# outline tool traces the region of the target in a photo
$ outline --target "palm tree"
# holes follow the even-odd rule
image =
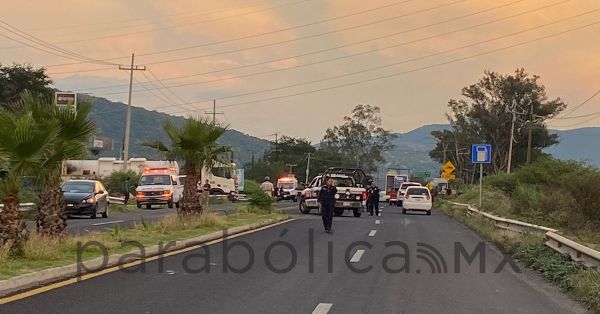
[[[3,201],[4,208],[0,215],[0,245],[7,245],[13,252],[20,253],[24,242],[28,236],[26,225],[19,211],[19,191],[20,187],[19,178],[29,175],[39,175],[46,157],[50,151],[51,144],[59,133],[59,126],[50,122],[42,124],[35,118],[31,112],[21,113],[11,112],[5,109],[0,109],[0,169],[2,173],[0,180],[0,187],[4,193]]]
[[[26,111],[31,112],[40,123],[51,123],[59,126],[59,131],[51,144],[52,149],[46,157],[42,166],[41,190],[38,205],[39,211],[36,221],[36,229],[39,234],[47,236],[58,236],[63,235],[66,228],[65,202],[61,188],[61,170],[63,161],[83,156],[87,150],[86,142],[96,129],[95,123],[88,117],[92,107],[84,103],[80,103],[75,110],[60,108],[55,106],[46,98],[35,97],[27,92],[22,97],[23,105]]]
[[[159,140],[151,140],[143,142],[142,145],[156,149],[166,155],[167,159],[172,160],[182,160],[187,177],[185,183],[182,198],[180,204],[182,213],[192,213],[201,212],[202,208],[197,191],[197,186],[202,168],[211,168],[216,164],[227,164],[230,162],[226,158],[227,153],[231,151],[229,147],[218,144],[217,141],[227,130],[227,126],[211,123],[208,119],[201,117],[190,117],[180,126],[175,124],[170,120],[163,121],[163,128],[171,142],[171,146],[169,147]]]

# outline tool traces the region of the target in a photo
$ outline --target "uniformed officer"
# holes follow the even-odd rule
[[[377,186],[374,181],[370,180],[369,181],[369,187],[367,190],[367,208],[370,214],[370,216],[373,216],[373,211],[375,208],[375,215],[379,217],[379,196],[380,190]]]
[[[318,198],[321,208],[321,213],[324,227],[326,233],[331,233],[332,224],[335,205],[335,196],[338,190],[333,185],[333,180],[329,177],[325,177],[324,180],[325,184],[321,187]]]

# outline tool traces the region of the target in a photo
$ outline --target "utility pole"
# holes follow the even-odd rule
[[[511,173],[512,156],[514,137],[515,126],[516,120],[516,102],[514,99],[513,102],[512,117],[511,130],[509,147],[508,160],[507,173]]]
[[[140,66],[134,65],[134,53],[132,53],[131,58],[131,63],[130,67],[119,66],[119,70],[126,70],[130,71],[129,93],[128,96],[128,104],[126,118],[125,134],[124,138],[123,169],[126,170],[128,169],[129,149],[130,131],[131,123],[131,105],[132,91],[133,75],[134,71],[146,71],[146,66]]]
[[[527,164],[531,164],[532,144],[532,138],[533,120],[534,116],[533,109],[533,101],[530,101],[530,117],[529,121],[528,140],[527,159]]]
[[[205,114],[212,114],[212,122],[213,126],[216,125],[216,116],[217,114],[222,115],[224,115],[224,112],[217,112],[216,109],[216,99],[213,99],[213,108],[212,112],[208,111],[205,111]]]
[[[311,158],[311,154],[309,151],[308,155],[306,171],[305,185],[308,185],[309,180],[310,164]]]
[[[293,174],[293,167],[297,166],[297,164],[286,164],[286,166],[290,167],[289,174]]]

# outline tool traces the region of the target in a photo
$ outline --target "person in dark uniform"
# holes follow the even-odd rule
[[[379,217],[379,196],[380,190],[377,186],[374,181],[370,180],[369,182],[369,186],[367,190],[367,208],[370,214],[370,216],[373,216],[373,211],[375,208],[375,215]]]
[[[333,185],[333,180],[329,177],[325,177],[324,180],[325,184],[321,187],[318,198],[321,208],[321,213],[324,227],[326,233],[331,233],[333,217],[335,205],[335,196],[338,190]]]

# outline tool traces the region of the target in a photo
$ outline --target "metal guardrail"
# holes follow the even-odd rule
[[[22,212],[26,212],[31,210],[35,207],[35,203],[20,203],[19,206],[19,210]],[[3,210],[4,206],[4,204],[0,204],[0,212]]]
[[[500,217],[481,211],[472,205],[453,202],[449,202],[453,205],[467,207],[467,213],[470,215],[479,215],[490,219],[496,227],[517,232],[526,233],[543,233],[546,239],[545,245],[560,253],[570,255],[573,260],[580,262],[589,267],[600,267],[600,252],[590,248],[557,234],[558,230],[542,226],[532,224],[516,220]]]
[[[585,246],[561,236],[553,232],[548,232],[545,234],[547,240],[545,243],[547,246],[561,253],[570,255],[573,260],[581,262],[585,265],[591,267],[600,267],[600,252]]]

